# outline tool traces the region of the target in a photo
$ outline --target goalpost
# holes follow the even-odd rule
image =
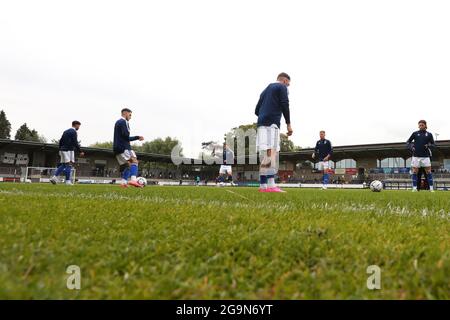
[[[50,179],[54,174],[57,169],[53,167],[54,168],[44,167],[27,167],[20,182],[31,183],[50,183]],[[76,176],[76,169],[72,167],[71,172],[71,182],[75,184]],[[65,182],[65,177],[66,176],[62,175],[58,177],[61,182]]]

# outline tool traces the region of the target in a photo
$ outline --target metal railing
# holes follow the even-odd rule
[[[412,182],[406,181],[383,181],[383,183],[384,189],[389,190],[411,190],[412,188]],[[437,190],[441,190],[446,191],[450,190],[450,182],[446,181],[435,181],[434,184],[434,189]]]

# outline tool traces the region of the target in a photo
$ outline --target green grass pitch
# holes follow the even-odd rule
[[[254,188],[175,187],[147,187],[143,189],[121,189],[116,186],[77,185],[72,187],[37,184],[0,184],[0,298],[49,299],[443,299],[450,299],[450,192],[429,192],[384,191],[376,194],[366,190],[328,190],[288,189],[286,194],[261,194]],[[69,276],[65,270],[70,264],[81,267],[81,290],[69,290],[66,285]],[[370,264],[381,267],[381,290],[367,289],[367,268]]]

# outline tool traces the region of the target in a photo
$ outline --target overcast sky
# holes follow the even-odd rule
[[[83,123],[78,135],[84,145],[112,139],[113,124],[120,116],[121,106],[128,106],[135,112],[131,124],[132,134],[142,135],[148,140],[169,135],[181,139],[186,155],[197,156],[202,141],[221,139],[226,131],[235,126],[256,121],[254,109],[261,91],[282,71],[291,74],[290,99],[294,143],[303,147],[314,145],[320,129],[327,129],[328,137],[335,145],[405,141],[422,118],[428,120],[430,132],[441,134],[438,139],[450,139],[450,1],[379,0],[373,1],[278,1],[213,0],[143,1],[0,1],[0,109],[4,109],[15,131],[24,121],[50,140],[59,137],[75,118]]]

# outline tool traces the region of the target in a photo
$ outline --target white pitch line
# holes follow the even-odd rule
[[[228,189],[224,190],[230,193],[234,194],[240,197],[249,201],[254,201],[250,199],[237,193],[230,190],[226,190]]]

